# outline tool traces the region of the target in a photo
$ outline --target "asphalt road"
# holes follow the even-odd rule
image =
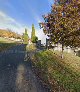
[[[31,66],[30,62],[28,60],[27,62],[25,61],[24,60],[26,54],[25,49],[25,45],[20,45],[16,46],[4,52],[1,52],[0,55],[0,92],[49,92],[49,90],[47,88],[43,87],[43,86],[39,81],[33,72]]]

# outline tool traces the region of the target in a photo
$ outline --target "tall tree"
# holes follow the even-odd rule
[[[37,42],[38,38],[35,34],[35,29],[34,24],[32,24],[32,28],[31,39],[32,42],[35,43]]]
[[[67,0],[69,1],[65,4],[67,5],[63,5],[63,11],[65,19],[64,24],[64,28],[65,26],[68,31],[69,31],[66,36],[67,37],[65,45],[71,46],[71,47],[75,48],[76,47],[80,47],[80,43],[79,45],[80,41],[80,0]]]
[[[35,37],[35,29],[34,24],[32,24],[32,28],[31,39],[33,42],[33,38]]]
[[[50,37],[51,41],[55,42],[56,43],[61,43],[62,45],[62,51],[63,53],[64,45],[65,45],[73,47],[75,46],[76,47],[80,47],[80,44],[77,43],[80,43],[80,4],[79,0],[56,0],[56,2],[57,3],[53,4],[51,11],[51,13],[43,16],[43,17],[45,21],[41,23],[40,22],[41,27],[45,33],[46,34]]]
[[[28,44],[29,37],[27,31],[27,29],[25,29],[25,33],[23,35],[23,39],[25,44]]]

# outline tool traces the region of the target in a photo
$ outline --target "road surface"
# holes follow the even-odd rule
[[[25,61],[24,60],[26,52],[25,51],[25,45],[20,45],[16,46],[12,48],[11,49],[4,52],[1,52],[0,55],[0,92],[48,92],[50,91],[46,88],[44,88],[35,75],[32,70],[30,62],[28,60],[27,62]]]

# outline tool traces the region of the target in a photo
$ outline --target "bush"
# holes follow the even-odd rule
[[[34,44],[29,44],[31,45],[27,45],[26,48],[27,51],[35,51],[36,49],[36,45]]]

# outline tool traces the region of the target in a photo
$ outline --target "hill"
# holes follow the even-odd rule
[[[4,29],[0,29],[0,37],[11,38],[21,38],[21,35],[20,35],[16,33],[11,31],[12,30]]]

